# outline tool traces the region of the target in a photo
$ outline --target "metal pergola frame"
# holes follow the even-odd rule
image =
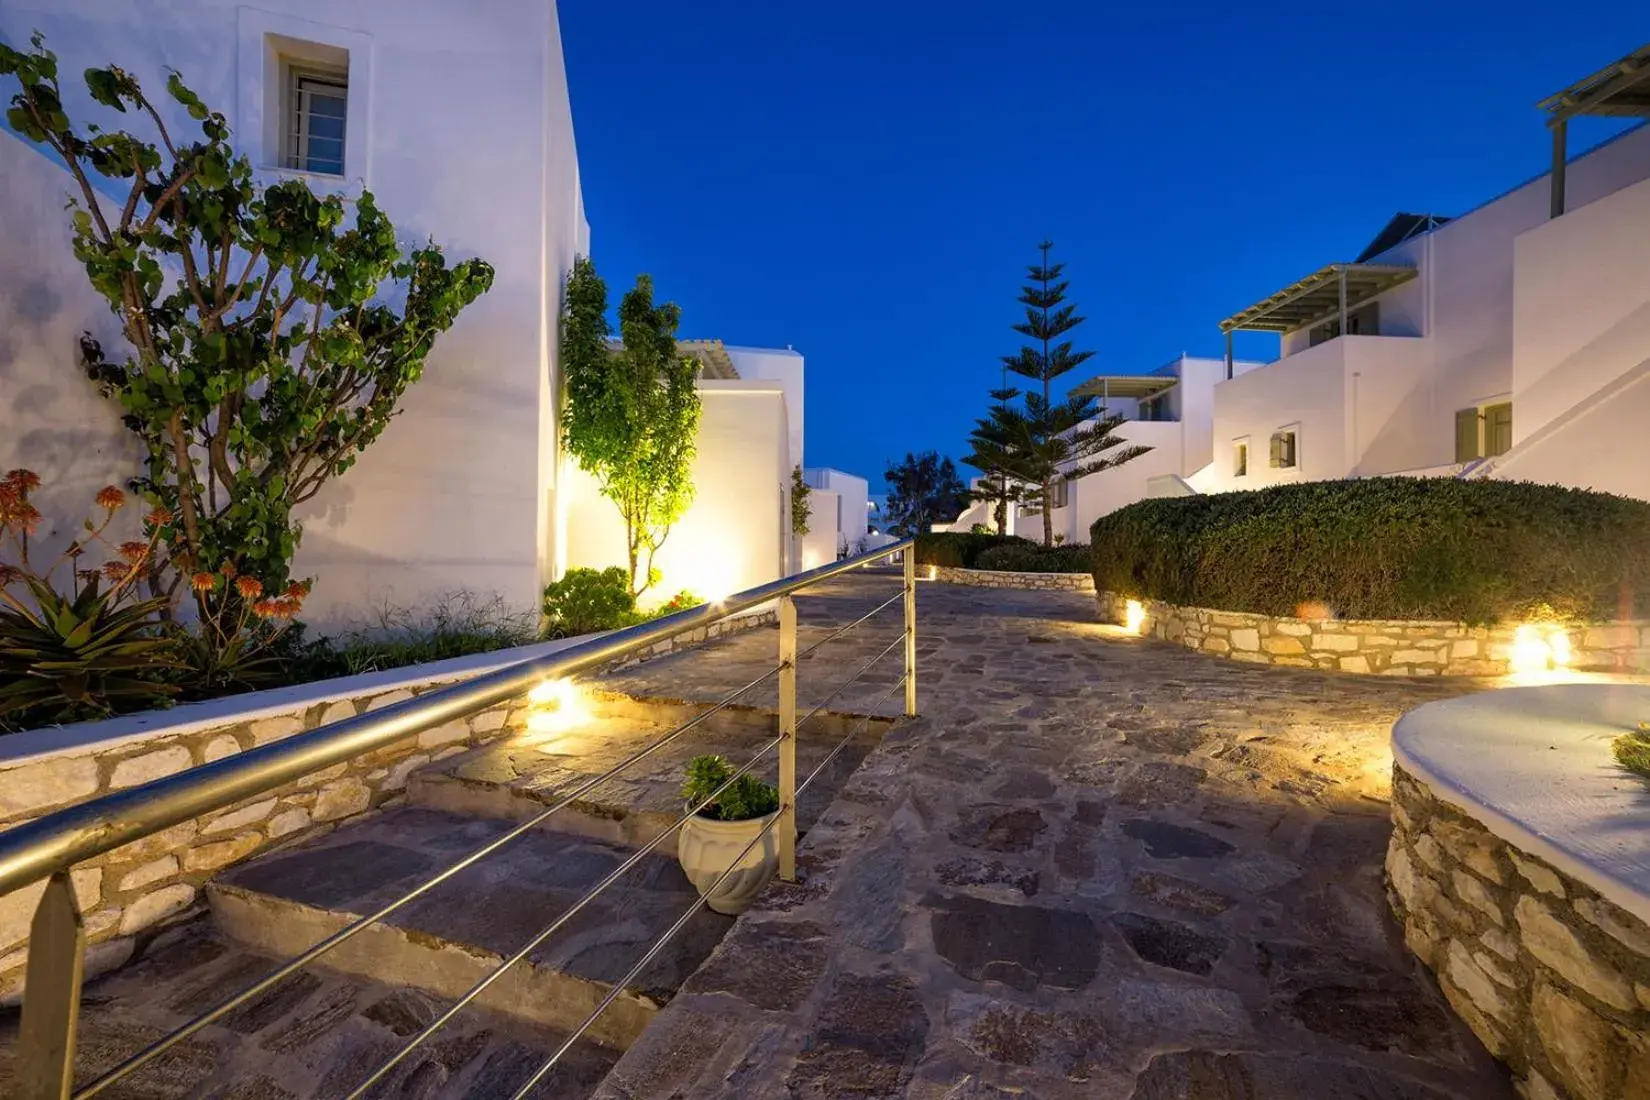
[[[1360,263],[1337,263],[1328,265],[1222,321],[1220,326],[1225,336],[1226,375],[1233,377],[1233,333],[1237,331],[1264,331],[1286,334],[1339,318],[1344,335],[1349,313],[1384,292],[1416,277],[1418,271],[1410,266]]]
[[[1550,216],[1556,218],[1565,213],[1565,182],[1567,159],[1567,125],[1571,118],[1582,116],[1618,117],[1650,117],[1650,43],[1623,58],[1541,101],[1537,106],[1548,113],[1547,124],[1552,133],[1552,159]]]

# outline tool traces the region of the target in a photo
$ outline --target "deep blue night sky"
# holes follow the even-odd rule
[[[1088,1],[842,0],[828,4],[750,0],[561,0],[560,13],[594,259],[616,291],[644,270],[684,311],[683,336],[796,348],[807,356],[806,459],[879,479],[886,459],[930,447],[955,457],[1017,337],[1019,279],[1043,235],[1054,239],[1086,322],[1078,344],[1097,351],[1086,373],[1146,371],[1181,353],[1220,354],[1218,320],[1329,262],[1352,259],[1396,210],[1460,214],[1546,169],[1550,140],[1534,102],[1650,41],[1650,12],[1638,3],[1403,3],[1386,5],[1158,3],[1127,10]],[[1615,131],[1607,122],[1572,125],[1572,152]],[[1276,339],[1258,336],[1238,354],[1274,356]]]

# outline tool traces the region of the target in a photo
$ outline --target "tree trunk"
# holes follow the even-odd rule
[[[1053,498],[1052,481],[1047,481],[1043,484],[1041,494],[1043,518],[1043,545],[1048,548],[1053,546],[1052,502]]]

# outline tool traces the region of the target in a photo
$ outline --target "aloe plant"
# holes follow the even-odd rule
[[[64,595],[37,577],[19,578],[30,601],[8,600],[0,609],[0,720],[24,710],[35,711],[47,719],[61,721],[150,705],[176,693],[176,687],[158,680],[155,674],[176,667],[169,640],[160,633],[158,618],[169,602],[164,598],[123,601],[124,589],[104,590],[99,575],[91,573],[73,594]]]
[[[69,543],[46,568],[30,561],[31,540],[44,518],[29,498],[42,482],[33,471],[16,468],[0,478],[0,728],[13,727],[26,714],[28,721],[65,721],[150,705],[176,693],[160,676],[176,667],[171,641],[163,635],[163,616],[171,604],[165,597],[141,598],[138,585],[151,574],[156,543],[171,517],[160,508],[144,517],[145,538],[112,545],[104,537],[116,513],[126,504],[126,493],[112,485],[100,490],[94,499],[102,512],[101,522],[85,521],[85,534]],[[87,553],[100,543],[115,554],[98,568],[80,568]],[[61,591],[52,578],[67,565],[67,591]]]

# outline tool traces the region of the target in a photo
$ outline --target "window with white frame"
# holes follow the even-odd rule
[[[1057,509],[1067,507],[1069,503],[1069,480],[1062,475],[1057,474],[1053,483],[1052,492],[1052,507]]]
[[[1248,469],[1248,456],[1249,446],[1247,438],[1234,441],[1232,473],[1234,477],[1243,477],[1247,475]]]
[[[323,175],[344,176],[345,146],[348,100],[348,68],[325,67],[305,62],[291,61],[284,65],[285,103],[283,123],[284,167]]]
[[[1276,469],[1292,469],[1297,467],[1297,432],[1292,428],[1286,428],[1273,433],[1270,440],[1269,466]]]

